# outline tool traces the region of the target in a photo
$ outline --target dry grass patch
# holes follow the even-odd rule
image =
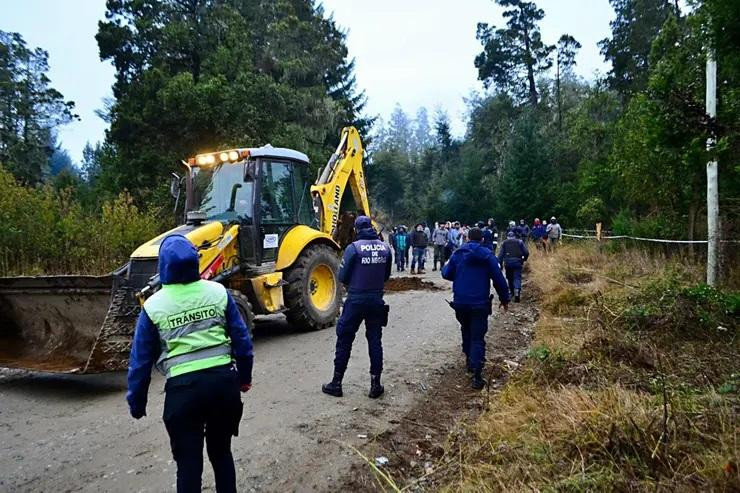
[[[456,462],[442,488],[448,491],[739,491],[740,477],[737,470],[739,429],[737,418],[740,408],[737,328],[740,304],[738,292],[718,291],[699,284],[701,267],[681,259],[668,259],[636,251],[606,253],[594,248],[564,246],[554,256],[533,255],[529,277],[542,292],[542,311],[531,351],[520,372],[512,379],[468,433],[451,437],[443,457]]]

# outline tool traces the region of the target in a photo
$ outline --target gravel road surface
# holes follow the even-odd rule
[[[420,402],[440,369],[460,359],[459,332],[452,312],[444,300],[450,297],[449,284],[431,270],[423,277],[445,288],[439,291],[420,290],[386,294],[386,301],[391,307],[390,322],[384,333],[386,395],[375,401],[366,397],[369,383],[367,345],[362,328],[356,339],[344,386],[345,398],[337,399],[320,393],[320,385],[331,377],[335,335],[333,329],[309,333],[296,333],[279,317],[259,322],[256,328],[254,386],[244,397],[245,407],[239,436],[232,441],[240,491],[332,491],[343,482],[358,457],[347,445],[362,446],[366,436],[375,436],[391,428],[398,419]],[[176,468],[171,458],[167,435],[161,420],[164,378],[156,374],[151,385],[147,416],[137,421],[130,418],[124,399],[126,386],[124,373],[82,376],[64,376],[0,370],[0,491],[162,492],[174,490]],[[204,468],[204,490],[214,491],[214,480],[208,462]]]

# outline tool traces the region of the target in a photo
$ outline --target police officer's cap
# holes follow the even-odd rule
[[[372,228],[372,223],[371,219],[367,216],[361,215],[356,218],[356,219],[354,223],[354,226],[356,230],[358,230]]]

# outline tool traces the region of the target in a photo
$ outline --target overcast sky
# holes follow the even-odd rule
[[[482,90],[473,61],[482,48],[475,38],[476,23],[481,22],[502,26],[501,9],[491,0],[323,0],[325,8],[348,33],[349,55],[356,59],[358,85],[368,96],[367,112],[386,118],[397,102],[412,116],[421,105],[433,112],[438,106],[447,111],[453,122],[453,131],[458,136],[464,133],[465,97]],[[79,161],[85,143],[103,140],[106,124],[95,115],[95,110],[102,107],[102,99],[110,96],[114,73],[112,66],[99,60],[95,36],[98,21],[104,17],[105,0],[1,0],[0,30],[21,33],[31,47],[40,46],[49,52],[52,85],[76,104],[81,121],[65,126],[60,133],[60,139],[75,161]],[[608,70],[595,43],[609,35],[609,22],[614,16],[607,0],[536,0],[546,14],[542,27],[543,39],[552,44],[564,33],[572,34],[583,46],[577,60],[577,73],[589,79]]]

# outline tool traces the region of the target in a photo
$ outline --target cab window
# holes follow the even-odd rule
[[[292,183],[292,165],[286,162],[267,160],[263,160],[261,164],[261,191],[260,195],[261,207],[261,218],[263,223],[282,224],[294,224],[293,214],[294,208],[294,195]]]

